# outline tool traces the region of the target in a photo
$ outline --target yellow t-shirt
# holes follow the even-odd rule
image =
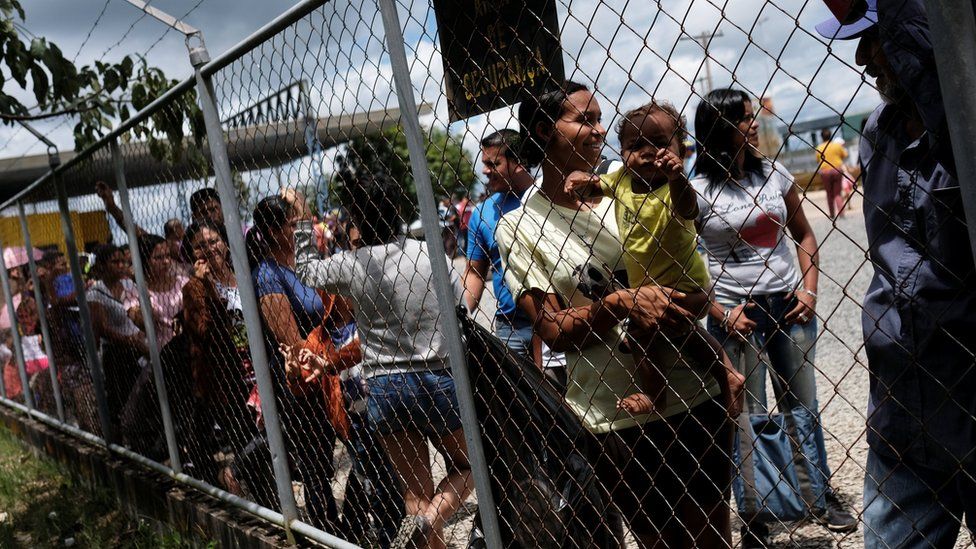
[[[505,279],[515,299],[534,288],[556,295],[568,307],[583,307],[624,286],[615,281],[615,273],[623,267],[623,252],[611,209],[612,201],[604,198],[592,211],[574,210],[555,205],[542,194],[530,190],[531,194],[519,208],[504,215],[498,223],[495,234],[504,266]],[[634,416],[616,408],[617,400],[638,391],[634,361],[630,352],[619,349],[625,334],[618,325],[604,335],[589,339],[586,346],[565,351],[569,379],[566,402],[590,432],[601,433],[632,427],[657,419],[648,415]],[[679,362],[669,372],[666,417],[683,412],[718,395],[718,385],[710,375],[677,361],[677,353],[671,343],[661,336],[659,357],[671,354],[666,366]]]
[[[827,170],[832,169],[837,170],[841,170],[845,160],[848,156],[846,149],[838,142],[828,141],[820,144],[817,148],[817,156],[820,163],[818,170]]]
[[[674,288],[683,291],[709,291],[710,282],[706,264],[697,250],[696,233],[693,220],[683,220],[674,214],[669,185],[664,185],[645,194],[633,192],[632,177],[625,167],[601,177],[602,185],[614,197],[615,215],[625,251],[624,258],[631,287],[653,284]]]

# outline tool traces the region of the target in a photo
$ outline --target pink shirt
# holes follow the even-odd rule
[[[175,318],[183,309],[183,288],[189,280],[188,275],[181,269],[177,269],[175,284],[170,289],[162,291],[148,290],[151,305],[158,345],[162,349],[175,335]],[[127,295],[124,304],[126,311],[139,305],[138,293],[134,291],[131,295]]]
[[[189,279],[185,273],[179,272],[176,277],[176,282],[173,287],[168,290],[158,292],[150,290],[149,295],[152,306],[154,322],[156,330],[158,343],[161,349],[175,336],[175,318],[183,309],[183,288]]]

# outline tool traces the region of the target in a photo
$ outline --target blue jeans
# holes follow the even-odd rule
[[[817,332],[817,320],[815,316],[807,325],[787,325],[781,320],[795,303],[786,293],[751,297],[756,306],[745,310],[746,317],[757,323],[752,335],[746,342],[730,334],[712,317],[708,317],[708,330],[723,346],[731,361],[746,378],[746,404],[749,412],[755,414],[767,414],[766,377],[768,370],[772,370],[771,382],[776,398],[777,409],[782,413],[801,406],[816,414],[818,410],[814,363]],[[736,299],[716,298],[717,302],[729,309],[747,301],[745,297]],[[824,451],[820,456],[820,463],[815,464],[829,481],[831,475]],[[823,438],[822,425],[818,424],[816,436]]]
[[[926,547],[940,548],[953,546],[959,534],[963,516],[971,533],[974,528],[974,514],[976,510],[976,482],[973,471],[958,469],[943,471],[932,469],[909,460],[903,461],[869,448],[864,485],[864,540],[866,549],[882,549]]]
[[[731,335],[712,317],[708,317],[708,331],[721,343],[732,362],[746,378],[746,403],[750,413],[768,413],[766,390],[766,376],[770,366],[773,373],[771,380],[775,392],[777,408],[784,411],[803,406],[814,412],[818,411],[814,363],[817,332],[817,318],[812,319],[807,325],[786,325],[781,322],[790,305],[785,294],[773,294],[764,296],[752,296],[755,307],[745,310],[746,317],[757,323],[752,336],[744,342]],[[734,307],[748,300],[744,298],[735,299],[716,298],[717,302],[728,308]]]
[[[531,358],[532,356],[532,343],[533,331],[531,321],[516,313],[514,316],[496,316],[494,322],[494,328],[495,334],[508,348],[513,353]]]
[[[369,379],[368,419],[380,436],[406,431],[419,432],[431,438],[441,438],[462,427],[454,380],[448,368],[439,370],[378,375]]]

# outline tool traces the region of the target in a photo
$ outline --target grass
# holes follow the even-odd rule
[[[76,483],[52,461],[32,455],[8,430],[0,429],[0,548],[82,547],[87,548],[153,548],[174,549],[207,545],[186,539],[174,532],[161,534],[145,521],[133,519],[119,509],[113,495],[107,490],[94,490]]]

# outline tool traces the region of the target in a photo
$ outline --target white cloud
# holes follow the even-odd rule
[[[862,83],[859,71],[852,67],[853,43],[833,43],[830,48],[811,34],[814,24],[829,14],[819,3],[800,3],[781,0],[676,0],[613,2],[606,0],[559,0],[558,7],[567,76],[595,85],[610,128],[619,113],[646,101],[650,95],[673,102],[691,118],[701,93],[700,81],[693,92],[691,83],[704,74],[704,50],[694,42],[678,38],[718,30],[708,52],[715,86],[730,85],[773,96],[779,115],[786,121],[801,120],[842,112],[863,112],[877,103],[877,95]],[[368,0],[334,0],[223,71],[214,79],[223,114],[228,114],[299,78],[311,81],[311,102],[321,117],[398,106],[376,4]],[[432,103],[435,112],[423,118],[424,125],[448,127],[447,103],[443,90],[443,69],[432,9],[427,1],[416,0],[408,4],[399,2],[412,81],[417,100]],[[204,30],[214,56],[289,5],[285,0],[253,10],[230,0],[208,0],[190,21]],[[516,127],[510,107],[449,126],[473,153],[483,134],[504,127]],[[179,37],[169,36],[151,51],[150,62],[164,67],[170,75],[189,75],[185,49]],[[95,33],[81,60],[94,58],[126,29],[137,14],[112,6],[112,31]],[[160,26],[144,20],[118,50],[118,54],[141,51],[160,35]],[[88,24],[68,26],[51,18],[43,19],[69,52],[80,43]],[[0,127],[0,143],[12,137],[4,156],[40,150],[30,135]],[[290,182],[309,178],[312,164],[307,159],[280,168]],[[71,122],[55,129],[51,135],[63,149],[72,148]],[[248,175],[263,189],[270,189],[278,180],[268,169]],[[190,0],[180,0],[174,13],[191,6]],[[52,129],[58,122],[38,123],[43,131]]]

